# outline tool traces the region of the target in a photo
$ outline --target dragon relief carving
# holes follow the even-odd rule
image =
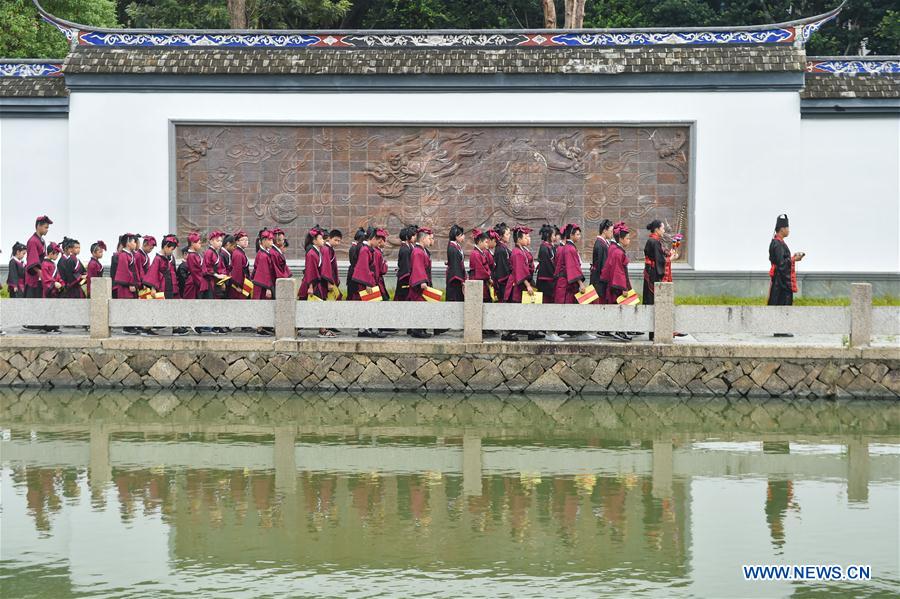
[[[313,136],[313,140],[324,149],[330,151],[345,151],[352,148],[356,149],[367,148],[370,144],[382,138],[378,135],[368,136],[363,135],[355,136],[350,128],[343,131],[343,135],[340,140],[338,135],[332,135],[326,128],[322,128],[320,133]]]
[[[551,140],[551,148],[557,155],[546,161],[547,169],[567,172],[586,178],[586,162],[593,159],[607,152],[606,146],[621,140],[619,130],[604,130],[597,134],[584,135],[582,131],[577,131]]]
[[[666,138],[662,132],[658,129],[640,131],[647,136],[657,151],[659,159],[679,173],[681,182],[686,183],[688,178],[687,171],[687,152],[683,149],[687,139],[687,134],[681,130],[676,130],[673,134],[671,138]]]
[[[190,166],[204,158],[207,154],[216,144],[223,135],[225,129],[219,129],[206,134],[204,132],[188,129],[183,136],[183,147],[180,153],[180,157],[186,161],[180,176],[183,178],[189,169]]]
[[[258,135],[256,139],[248,142],[240,143],[233,145],[226,150],[226,155],[236,161],[230,166],[234,167],[244,164],[257,164],[282,153],[283,149],[281,146],[285,139],[279,135],[271,133],[263,133]]]
[[[402,196],[410,187],[423,191],[422,197],[435,197],[453,187],[452,178],[461,168],[464,160],[475,156],[477,153],[472,147],[476,138],[481,132],[469,131],[443,136],[435,129],[427,132],[407,135],[382,146],[382,161],[367,164],[365,173],[377,183],[376,190],[379,195],[385,198],[396,198]]]

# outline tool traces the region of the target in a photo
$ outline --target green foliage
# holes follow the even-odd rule
[[[39,20],[39,15],[31,0],[3,0],[0,4],[0,44],[0,56],[10,58],[62,58],[67,54],[68,43],[64,36],[54,27]],[[117,27],[115,0],[47,0],[41,4],[51,13],[70,21],[102,27]]]
[[[120,16],[125,26],[132,28],[176,28],[221,29],[229,27],[229,18],[226,2],[222,0],[192,0],[188,2],[180,0],[134,0],[127,3],[119,2],[123,12]]]

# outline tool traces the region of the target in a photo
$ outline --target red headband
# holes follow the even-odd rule
[[[224,232],[217,230],[213,230],[208,236],[208,240],[210,240],[221,237],[224,237],[225,233],[222,233]]]
[[[388,234],[386,230],[379,228],[375,230],[375,236],[378,237],[385,238],[385,240],[388,236]]]
[[[104,250],[104,251],[107,250],[107,246],[106,245],[102,240],[98,240],[96,243],[96,246]]]
[[[261,232],[259,236],[261,240],[262,239],[274,239],[274,233],[270,230],[266,230]]]
[[[530,228],[526,226],[517,226],[512,230],[517,231],[518,231],[523,234],[530,234],[533,230]]]
[[[285,231],[280,228],[276,228],[271,230],[273,236],[276,235],[281,234],[285,234]]]
[[[243,237],[248,237],[247,233],[244,230],[240,229],[233,234],[234,239],[237,240],[241,239]]]
[[[570,233],[574,231],[575,229],[579,229],[580,231],[580,226],[575,223],[569,223],[566,227],[569,231]]]
[[[629,229],[624,221],[621,221],[613,225],[613,230],[614,234],[629,233]]]
[[[309,235],[314,238],[319,235],[323,235],[324,237],[324,232],[321,228],[314,227],[309,230]]]
[[[501,239],[500,235],[497,231],[493,230],[489,230],[491,231],[488,231],[488,236],[492,239],[496,241],[498,241]]]
[[[158,244],[154,236],[148,235],[143,238],[144,243],[151,246],[155,246]]]
[[[48,246],[47,252],[50,253],[61,253],[61,249],[59,245],[55,242],[51,242]]]
[[[201,237],[199,233],[197,232],[192,232],[188,235],[187,239],[190,244],[196,243],[200,241]]]
[[[167,236],[163,238],[163,243],[174,243],[177,247],[178,241],[178,240],[176,236],[172,235]]]
[[[471,232],[471,236],[475,239],[481,236],[482,234],[482,230],[478,228],[474,228]]]

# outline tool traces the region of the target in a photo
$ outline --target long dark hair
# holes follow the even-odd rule
[[[464,233],[464,229],[457,224],[453,224],[449,231],[449,241],[455,241],[458,236]]]
[[[543,224],[540,230],[540,236],[543,242],[551,242],[553,234],[558,229],[554,225],[548,224]]]
[[[572,223],[566,225],[561,234],[562,238],[569,240],[575,231],[580,231],[581,229],[579,225]]]
[[[611,220],[607,219],[602,219],[604,220],[600,221],[598,229],[600,234],[601,234],[607,229],[612,227],[614,223]]]

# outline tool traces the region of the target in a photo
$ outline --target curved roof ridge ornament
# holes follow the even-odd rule
[[[41,6],[38,0],[32,0],[42,19],[60,30],[72,45],[110,47],[172,47],[285,48],[442,48],[575,47],[737,45],[789,44],[801,46],[823,25],[837,17],[847,0],[827,13],[785,23],[732,27],[605,29],[461,30],[325,30],[314,32],[287,30],[183,30],[161,29],[107,29],[77,24],[52,15]]]

